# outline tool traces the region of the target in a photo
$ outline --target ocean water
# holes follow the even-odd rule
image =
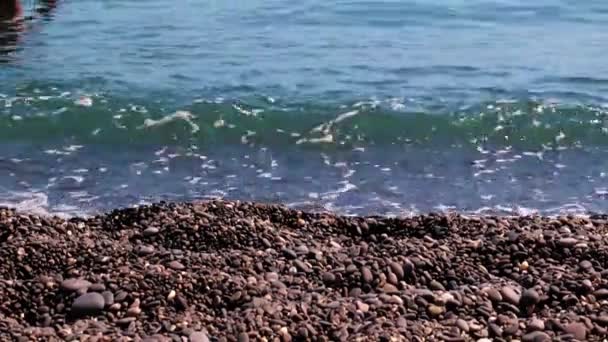
[[[50,14],[28,23],[20,30],[0,29],[0,203],[31,211],[61,214],[94,214],[114,208],[158,201],[221,198],[277,202],[308,210],[329,210],[347,214],[407,215],[432,211],[456,210],[471,213],[526,214],[536,212],[544,214],[608,212],[608,46],[608,2],[559,0],[454,0],[438,1],[280,0],[210,1],[61,0]]]

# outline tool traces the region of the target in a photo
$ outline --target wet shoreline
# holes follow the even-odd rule
[[[17,213],[9,209],[0,209],[0,333],[4,339],[68,340],[88,336],[99,340],[194,341],[300,340],[477,341],[481,339],[534,341],[565,340],[600,340],[608,335],[608,216],[572,217],[466,217],[455,214],[431,214],[408,218],[346,217],[325,213],[308,213],[274,205],[239,202],[214,201],[190,203],[161,203],[138,208],[122,209],[88,219],[73,218],[68,220]]]

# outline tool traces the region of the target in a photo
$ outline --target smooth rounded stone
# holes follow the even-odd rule
[[[599,289],[592,293],[598,299],[603,299],[608,298],[608,289],[602,288],[603,289]]]
[[[148,245],[140,245],[136,247],[136,253],[142,256],[149,255],[153,253],[154,253],[154,246]]]
[[[356,301],[356,305],[357,309],[358,310],[364,313],[367,313],[369,310],[369,305],[360,301]]]
[[[593,290],[593,283],[588,279],[584,279],[581,283],[582,287],[586,290],[589,291]]]
[[[180,262],[176,260],[175,260],[168,263],[168,267],[175,270],[184,270],[186,267]]]
[[[500,302],[504,299],[503,298],[501,294],[497,289],[493,288],[489,288],[485,290],[485,292],[488,296],[489,299],[494,302]]]
[[[388,273],[387,280],[390,284],[397,286],[399,284],[399,280],[396,274],[394,273],[389,271]]]
[[[345,270],[347,274],[352,274],[356,273],[358,269],[356,265],[352,264],[348,265]]]
[[[312,271],[312,269],[304,262],[298,259],[294,261],[294,264],[299,271],[307,273],[311,273]]]
[[[558,242],[560,246],[568,248],[571,247],[575,246],[579,241],[578,240],[574,238],[569,237],[567,238],[560,238]]]
[[[593,266],[591,262],[587,260],[584,260],[580,262],[579,265],[582,269],[587,270],[591,269]]]
[[[591,318],[595,321],[595,322],[602,326],[608,326],[608,314],[606,314],[604,313],[599,316]]]
[[[531,332],[534,331],[541,331],[545,330],[545,326],[544,321],[538,318],[533,318],[529,320],[527,324],[527,331]]]
[[[143,232],[143,235],[146,236],[152,236],[158,234],[160,230],[156,227],[148,227],[150,228],[146,228]]]
[[[237,341],[240,342],[249,342],[250,339],[248,334],[244,332],[240,332],[237,338]]]
[[[106,288],[104,284],[100,283],[94,283],[96,284],[92,284],[88,289],[88,291],[96,292],[100,292],[105,291]]]
[[[334,274],[330,272],[324,272],[321,277],[324,283],[326,283],[330,284],[335,282],[336,280],[336,278]]]
[[[361,275],[363,283],[369,284],[372,283],[373,279],[373,276],[371,271],[367,266],[366,268],[365,266],[361,268]]]
[[[503,329],[501,327],[494,323],[490,323],[489,325],[488,323],[488,328],[492,336],[498,337],[502,337],[503,333]]]
[[[128,296],[128,293],[124,291],[119,291],[114,298],[115,302],[121,302],[125,300]]]
[[[134,317],[125,317],[116,321],[116,324],[119,325],[123,326],[128,325],[132,322],[136,320],[136,318]]]
[[[92,315],[100,313],[103,309],[105,305],[104,297],[100,294],[95,292],[87,293],[82,295],[75,299],[73,303],[71,308],[73,314],[78,316],[87,315]]]
[[[399,293],[399,290],[394,285],[387,283],[382,287],[382,291],[388,294],[394,294]]]
[[[137,307],[132,307],[127,310],[126,315],[132,317],[137,317],[142,312],[141,308]]]
[[[402,265],[396,262],[393,261],[389,263],[389,266],[393,274],[394,273],[397,277],[399,279],[403,279],[405,274],[404,275],[404,271]]]
[[[462,331],[466,333],[468,333],[470,329],[468,324],[465,320],[461,319],[457,319],[455,323],[456,326]]]
[[[582,341],[586,340],[587,333],[587,329],[584,323],[570,323],[565,326],[563,330],[567,333],[571,334],[575,337],[574,338],[580,341]]]
[[[527,289],[521,294],[520,303],[521,305],[526,306],[530,306],[538,304],[540,300],[540,295],[533,289]]]
[[[518,305],[521,297],[511,286],[505,286],[503,287],[502,287],[500,292],[506,302],[511,303],[511,304]]]
[[[305,245],[299,245],[293,250],[299,255],[307,255],[309,252],[309,250],[307,246]]]
[[[441,315],[445,310],[445,308],[443,307],[432,304],[427,307],[427,310],[428,312],[431,316],[435,317]]]
[[[284,248],[282,251],[283,255],[287,258],[292,260],[297,259],[298,256],[296,252],[291,249],[287,248]]]
[[[445,291],[445,287],[439,282],[435,280],[432,280],[429,285],[430,288],[435,291]]]
[[[108,291],[103,291],[101,294],[104,299],[104,302],[106,306],[111,306],[113,303],[114,305],[114,296],[112,292]]]
[[[361,288],[355,287],[356,288],[352,288],[349,292],[349,296],[352,297],[358,297],[360,296],[362,292]]]
[[[71,278],[63,281],[60,286],[63,290],[70,291],[78,291],[84,289],[88,289],[92,284],[88,281],[83,279],[75,278]]]
[[[415,273],[415,265],[410,259],[406,259],[403,264],[403,269],[405,278],[406,277],[412,277]]]
[[[524,342],[548,342],[552,341],[551,337],[547,334],[541,331],[534,331],[523,335],[521,341]]]

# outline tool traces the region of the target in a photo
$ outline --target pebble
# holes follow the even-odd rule
[[[330,272],[325,272],[322,274],[322,278],[323,282],[330,284],[335,282],[336,278],[334,274]]]
[[[529,320],[527,324],[527,330],[531,332],[532,331],[541,331],[545,330],[545,326],[544,322],[540,319],[536,318],[533,318]]]
[[[439,291],[445,291],[445,287],[442,284],[435,280],[432,280],[429,285],[429,286],[432,290]]]
[[[75,278],[71,278],[65,280],[61,282],[61,288],[67,291],[72,291],[85,290],[91,286],[92,285],[89,281],[82,279]]]
[[[105,291],[101,293],[101,294],[104,300],[105,306],[111,306],[113,303],[114,305],[114,296],[112,292],[108,291]]]
[[[146,236],[151,236],[155,235],[159,233],[159,228],[155,227],[148,227],[150,228],[146,228],[143,232],[143,235]]]
[[[248,342],[249,340],[249,335],[247,333],[243,332],[242,332],[238,334],[237,342]]]
[[[502,287],[501,292],[502,297],[508,302],[515,305],[518,305],[521,297],[520,296],[513,288],[509,286],[504,286],[506,287]]]
[[[71,309],[73,314],[78,316],[89,315],[93,315],[101,313],[105,305],[104,299],[102,295],[95,292],[90,292],[82,295],[75,299],[72,305]]]
[[[396,275],[398,279],[403,279],[405,275],[402,265],[396,262],[392,261],[389,265],[392,272]]]
[[[388,283],[383,286],[382,291],[388,294],[392,294],[399,293],[399,290],[393,285]]]
[[[369,310],[369,305],[360,301],[356,301],[356,305],[358,310],[364,313],[367,313]]]
[[[535,331],[526,334],[522,336],[522,342],[548,342],[552,341],[551,337],[545,333],[540,331]]]
[[[149,255],[153,253],[154,253],[154,247],[150,245],[139,245],[137,249],[137,253],[142,256]]]
[[[103,341],[126,339],[136,341],[289,341],[293,340],[450,341],[549,341],[553,338],[596,341],[608,338],[608,310],[603,307],[608,296],[608,273],[602,254],[608,246],[608,219],[565,217],[553,219],[540,216],[520,217],[466,217],[453,213],[397,218],[372,218],[344,217],[323,212],[307,213],[273,205],[215,200],[201,203],[162,203],[123,209],[85,219],[65,219],[19,213],[0,207],[0,227],[10,233],[7,240],[0,240],[0,295],[2,299],[0,321],[0,340],[72,340],[79,337]],[[559,242],[564,238],[577,240],[570,249]],[[6,331],[26,332],[13,338],[2,335]]]
[[[608,289],[603,288],[603,289],[596,290],[593,294],[598,299],[604,299],[608,298]]]
[[[569,324],[568,324],[564,327],[564,331],[574,336],[574,338],[580,341],[585,341],[586,339],[587,333],[587,329],[584,323],[571,323]]]
[[[294,264],[298,270],[307,273],[311,273],[312,271],[312,269],[304,262],[300,260],[296,260],[295,259]]]
[[[488,288],[485,292],[487,293],[488,297],[489,298],[494,302],[501,302],[503,298],[501,294],[497,289],[493,288]]]
[[[285,257],[289,259],[297,259],[298,256],[296,252],[290,249],[286,248],[282,250],[282,252]]]
[[[169,268],[176,270],[184,270],[186,267],[180,262],[175,260],[168,263]]]
[[[574,238],[561,238],[559,241],[559,245],[563,247],[571,247],[575,246],[578,242],[578,240]]]
[[[524,306],[528,306],[535,305],[540,302],[540,295],[533,289],[527,289],[523,291],[523,292],[520,299],[520,304]]]
[[[445,310],[444,307],[438,306],[431,304],[430,306],[429,304],[427,311],[428,309],[429,314],[434,317],[441,315],[444,311]]]
[[[457,319],[455,323],[456,326],[462,331],[466,333],[468,333],[470,329],[468,324],[465,320],[461,319]]]
[[[370,284],[373,280],[373,276],[371,271],[368,267],[364,267],[361,269],[362,281],[365,283]]]

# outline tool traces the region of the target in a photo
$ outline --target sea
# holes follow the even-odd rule
[[[297,0],[182,0],[59,0],[55,8],[14,29],[0,30],[0,203],[28,212],[62,215],[93,215],[119,208],[164,201],[188,201],[218,198],[277,203],[303,210],[336,212],[341,214],[405,216],[431,212],[455,211],[471,215],[588,214],[608,211],[608,0],[442,0]]]

